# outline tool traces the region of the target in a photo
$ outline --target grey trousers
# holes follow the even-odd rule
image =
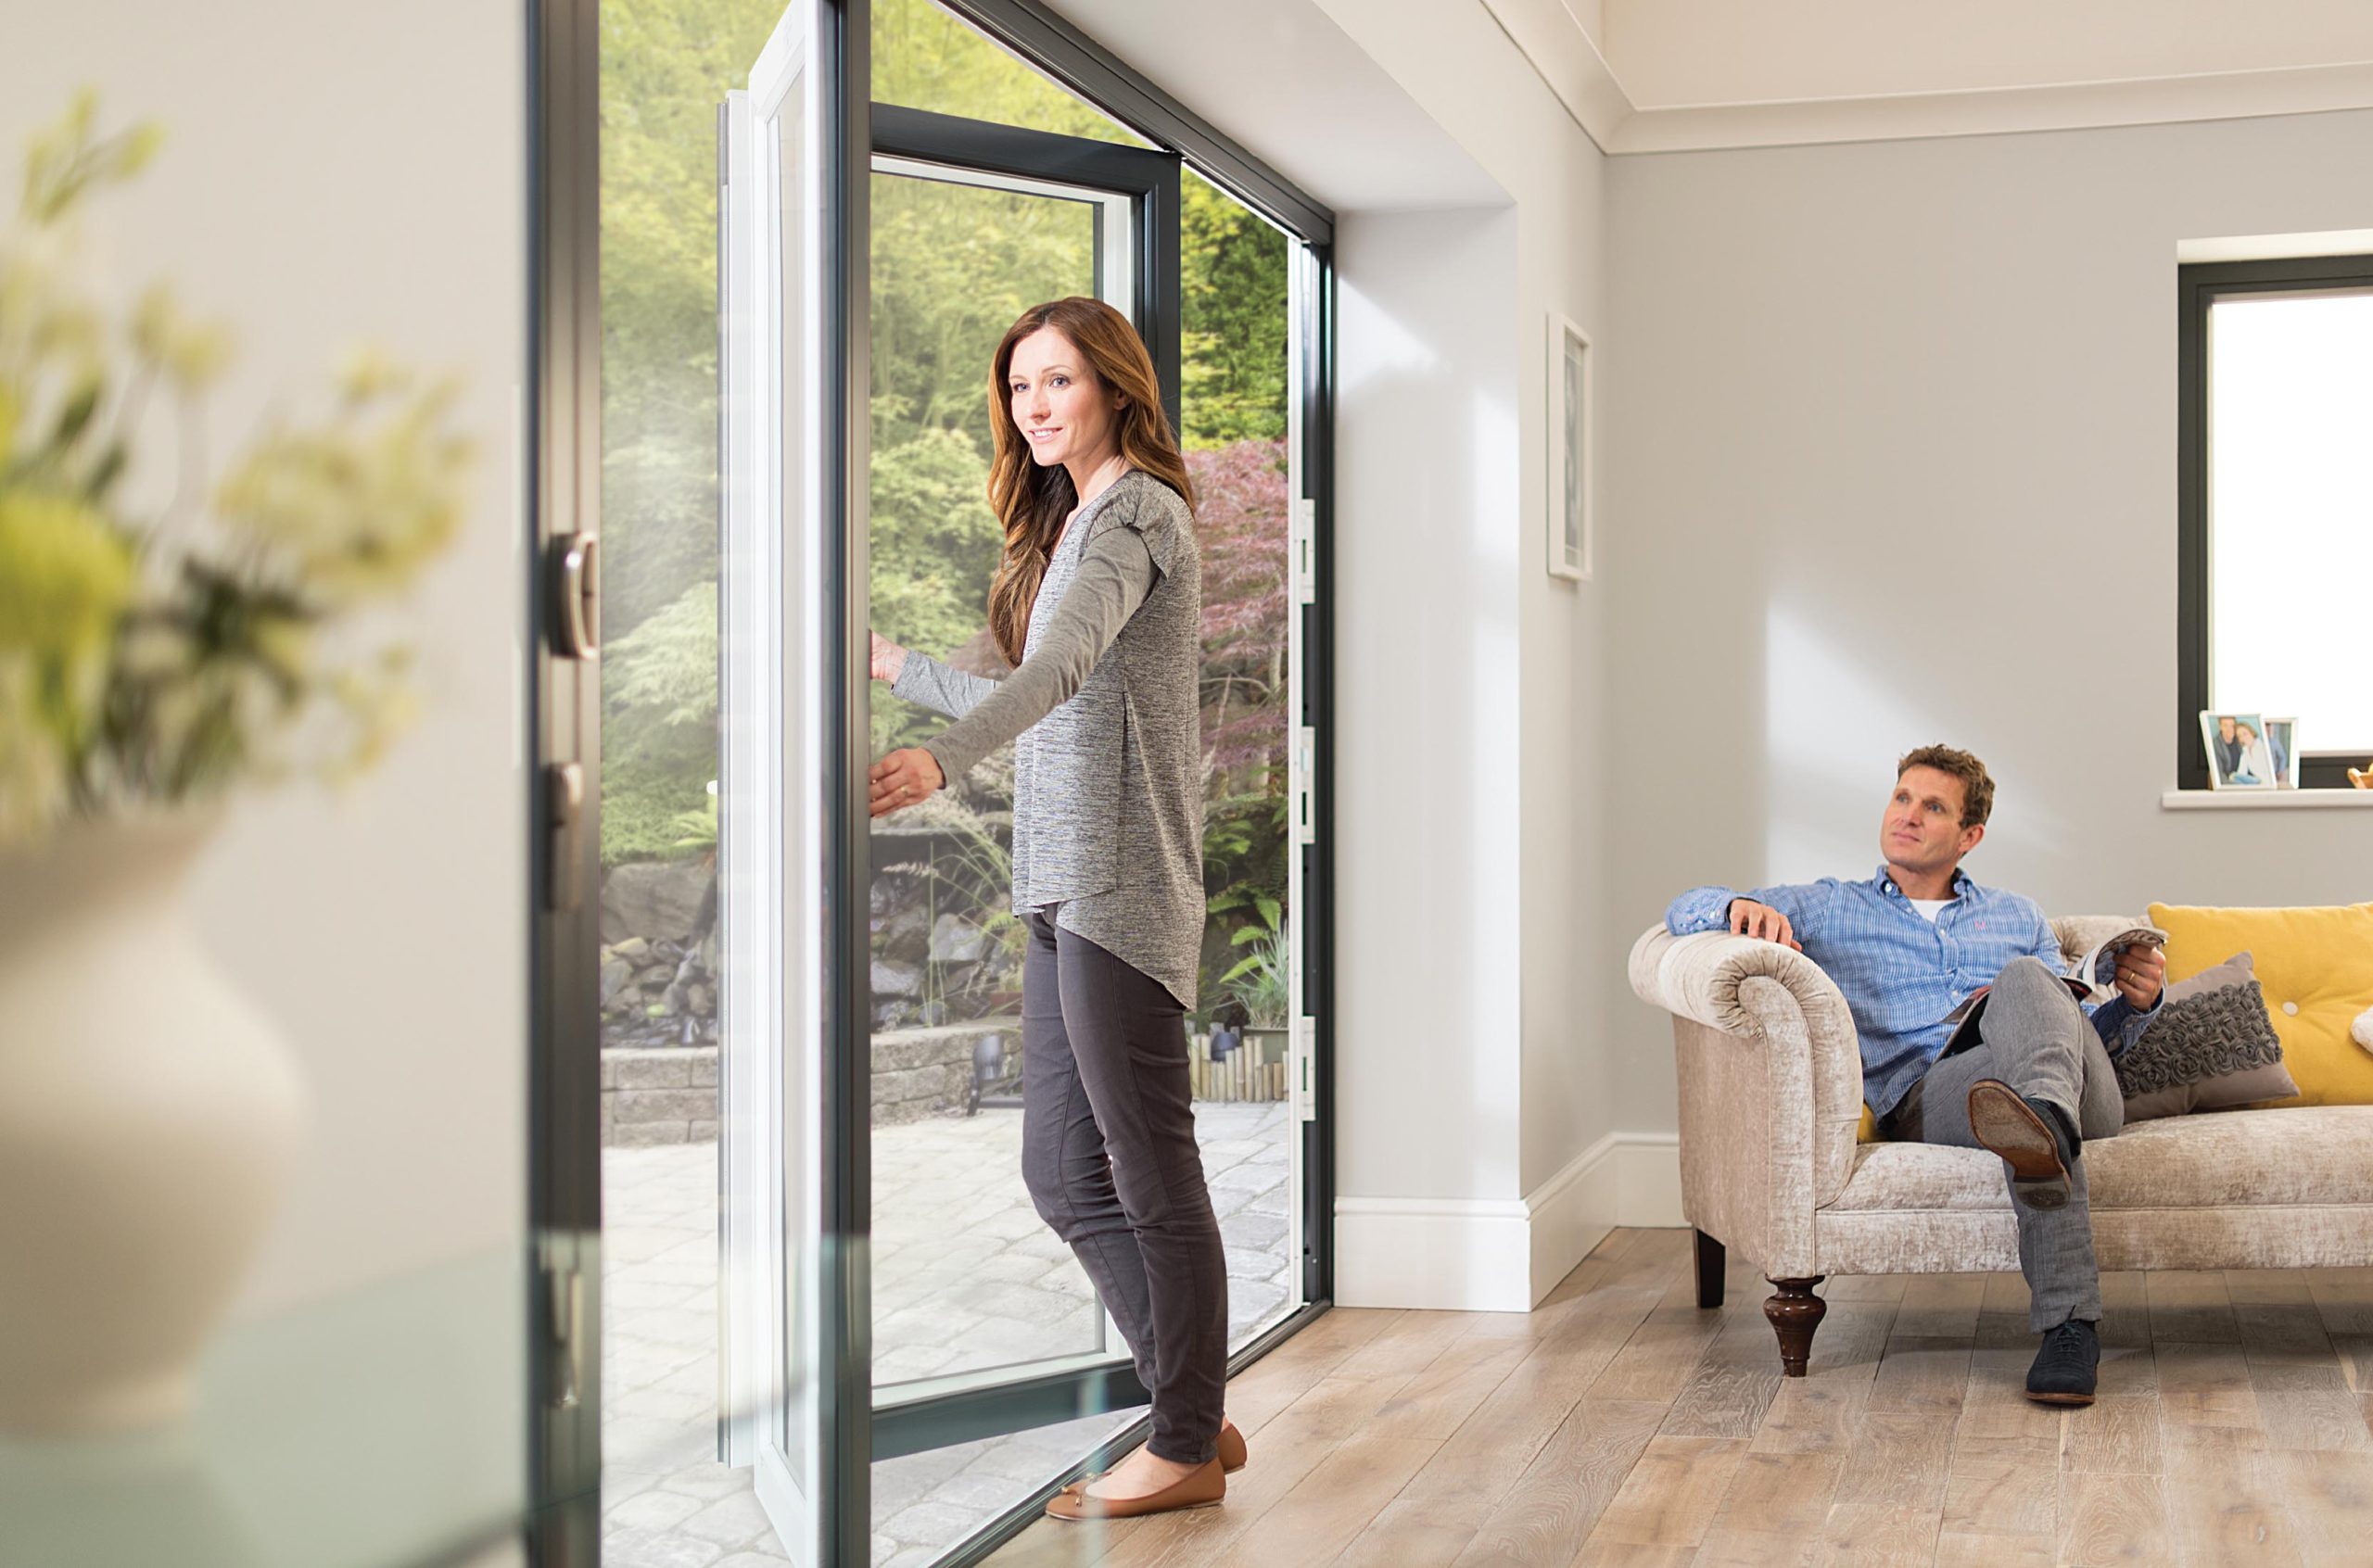
[[[1030,939],[1023,975],[1023,1176],[1038,1213],[1072,1249],[1128,1345],[1152,1403],[1151,1452],[1169,1461],[1199,1464],[1213,1457],[1224,1412],[1228,1304],[1223,1242],[1206,1187],[1193,1118],[1184,1009],[1161,984],[1085,937],[1059,928],[1049,913],[1025,916]]]
[[[2105,1046],[2063,982],[2037,958],[2022,956],[1997,977],[1978,1021],[1979,1045],[1936,1061],[1888,1117],[1883,1130],[1889,1138],[1975,1148],[1967,1109],[1967,1092],[1978,1080],[1996,1079],[2024,1096],[2049,1103],[2071,1114],[2084,1140],[2113,1137],[2123,1129],[2123,1098]],[[2102,1312],[2090,1223],[2086,1164],[2081,1156],[2071,1169],[2069,1200],[2059,1209],[2035,1209],[2011,1200],[2018,1229],[2022,1270],[2031,1292],[2031,1326],[2042,1333],[2071,1318],[2098,1321]]]

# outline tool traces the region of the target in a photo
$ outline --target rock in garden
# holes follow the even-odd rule
[[[601,897],[602,934],[605,942],[621,942],[635,936],[653,941],[665,937],[681,940],[692,934],[707,884],[714,879],[714,868],[697,860],[667,862],[643,862],[615,866],[603,874]]]
[[[971,923],[954,914],[943,914],[931,927],[929,956],[933,961],[945,963],[978,961],[985,955],[989,943],[986,933]]]
[[[875,951],[884,958],[897,961],[900,965],[918,964],[930,955],[931,923],[927,908],[919,901],[896,911],[885,922],[875,941]]]
[[[898,962],[880,957],[873,959],[870,969],[870,990],[875,997],[910,998],[920,995],[923,988],[924,971],[920,964]]]

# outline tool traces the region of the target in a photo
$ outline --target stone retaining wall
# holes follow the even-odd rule
[[[933,1115],[963,1111],[972,1079],[972,1055],[975,1042],[984,1035],[998,1038],[1007,1072],[1016,1069],[1020,1047],[1019,1020],[1004,1018],[973,1023],[882,1031],[873,1037],[871,1098],[873,1125],[880,1126],[911,1122]]]
[[[613,1048],[601,1052],[601,1138],[603,1145],[636,1146],[712,1141],[717,1137],[717,1046]]]
[[[601,1135],[604,1146],[636,1146],[712,1141],[717,1137],[718,1054],[717,1045],[685,1047],[609,1048],[602,1052]],[[1018,1019],[1001,1018],[979,1023],[882,1031],[872,1040],[871,1106],[874,1125],[895,1125],[964,1110],[971,1080],[973,1043],[984,1034],[998,1038],[1006,1073],[1017,1070],[1020,1046]]]

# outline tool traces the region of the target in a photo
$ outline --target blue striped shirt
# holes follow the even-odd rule
[[[1941,1054],[1953,1030],[1946,1015],[2017,957],[2034,955],[2058,974],[2067,967],[2049,921],[2033,899],[1981,886],[1957,868],[1950,901],[1932,922],[1912,904],[1883,866],[1870,881],[1846,882],[1836,879],[1741,891],[1719,886],[1696,887],[1671,903],[1666,925],[1675,936],[1728,929],[1731,902],[1744,896],[1784,914],[1802,950],[1840,987],[1856,1024],[1863,1064],[1865,1101],[1880,1116],[1891,1111]],[[2086,1009],[2111,1052],[2122,1051],[2147,1027],[2152,1013],[2138,1013],[2120,995]]]

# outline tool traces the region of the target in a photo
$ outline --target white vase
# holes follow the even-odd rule
[[[45,846],[0,854],[0,1431],[33,1434],[120,1431],[170,1423],[188,1410],[196,1359],[230,1303],[286,1181],[305,1116],[297,1066],[273,1025],[222,975],[201,942],[184,900],[188,872],[216,821],[208,815],[73,826]]]

